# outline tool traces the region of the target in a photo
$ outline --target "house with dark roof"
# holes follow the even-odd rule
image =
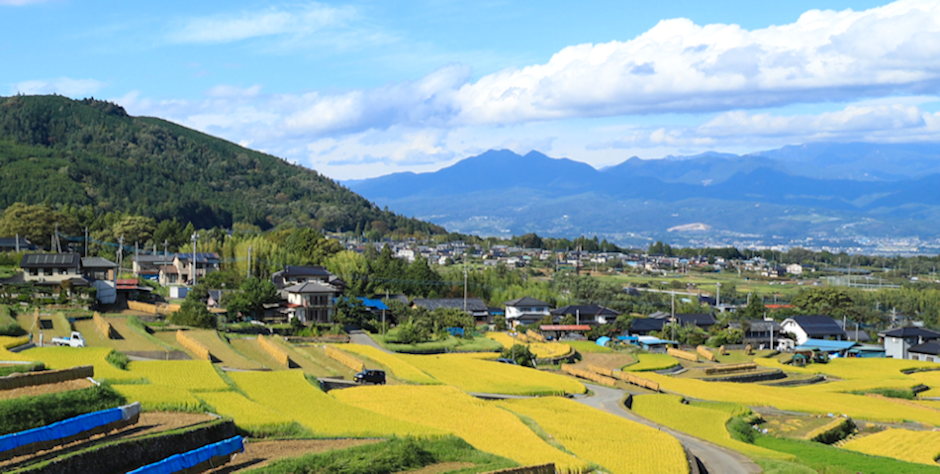
[[[744,333],[743,344],[750,344],[754,347],[758,347],[762,345],[772,348],[781,335],[781,326],[776,320],[748,320],[743,323],[739,322],[732,322],[728,326],[735,329],[742,329]]]
[[[676,314],[675,317],[678,324],[682,326],[689,325],[695,325],[705,330],[718,323],[714,315],[710,313],[685,313],[683,314]]]
[[[322,283],[328,283],[335,276],[322,266],[304,266],[286,265],[284,269],[272,274],[272,282],[280,289],[295,285],[309,281],[318,281]]]
[[[897,359],[907,359],[911,358],[909,352],[912,347],[920,345],[940,339],[940,333],[927,329],[919,327],[902,327],[883,331],[877,334],[883,340],[886,356]],[[913,360],[920,360],[916,358]]]
[[[796,338],[797,345],[801,345],[810,339],[846,340],[845,330],[830,317],[821,315],[805,315],[788,318],[781,322],[781,331],[793,334]]]
[[[0,237],[0,252],[20,252],[25,251],[34,252],[40,249],[24,237],[13,237]]]
[[[117,271],[118,265],[110,260],[100,257],[83,257],[81,260],[82,273],[88,280],[114,280],[116,276],[115,272]]]
[[[81,258],[79,254],[70,253],[60,254],[51,254],[29,253],[22,256],[20,266],[24,271],[23,275],[24,281],[38,284],[59,285],[64,281],[70,281],[74,284],[81,286],[87,286],[87,281],[81,275]]]
[[[930,362],[940,362],[940,342],[935,339],[924,343],[913,346],[908,349],[909,358],[913,360],[918,360]]]
[[[519,324],[533,324],[543,319],[550,314],[550,304],[527,296],[515,299],[503,303],[505,308],[505,315],[507,322],[514,327]]]
[[[171,283],[160,280],[161,268],[168,265],[173,265],[175,254],[155,254],[151,255],[138,255],[133,258],[132,267],[132,271],[135,276],[146,278],[146,279],[159,281],[165,285]],[[178,271],[174,274],[178,275]]]
[[[631,321],[630,334],[645,336],[655,331],[656,332],[662,331],[663,327],[669,321],[665,319],[649,318],[636,318]]]
[[[621,313],[612,309],[597,305],[569,305],[564,307],[553,310],[550,312],[553,316],[553,320],[560,321],[566,316],[570,315],[575,317],[576,324],[606,324],[616,319]]]
[[[464,298],[418,298],[413,300],[412,307],[417,308],[423,308],[432,311],[439,308],[455,309],[463,311],[464,310],[472,316],[477,324],[491,324],[492,318],[486,305],[481,298],[466,298],[466,304]]]

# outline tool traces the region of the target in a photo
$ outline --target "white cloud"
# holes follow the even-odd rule
[[[324,32],[345,25],[356,16],[356,11],[351,7],[335,7],[314,3],[287,9],[270,8],[262,11],[243,12],[235,15],[228,14],[189,19],[176,26],[167,36],[168,41],[175,43],[193,43],[202,44],[225,43],[255,38],[279,36],[294,37],[302,37]]]
[[[106,83],[92,79],[74,79],[66,77],[44,80],[29,80],[20,82],[13,85],[11,89],[13,94],[21,93],[28,95],[51,94],[55,93],[71,97],[83,97],[97,92],[107,85]]]

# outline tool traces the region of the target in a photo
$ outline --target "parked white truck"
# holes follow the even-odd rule
[[[70,338],[56,337],[52,338],[52,343],[58,346],[83,347],[86,347],[85,341],[81,333],[77,331],[72,331]]]

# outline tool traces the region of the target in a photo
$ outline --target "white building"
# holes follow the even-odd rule
[[[334,307],[333,300],[339,294],[339,290],[331,285],[315,281],[308,281],[283,289],[287,293],[288,307],[288,320],[297,317],[302,322],[328,323],[332,321]]]
[[[804,270],[802,265],[794,263],[793,264],[789,264],[786,268],[786,272],[789,274],[798,275],[802,275]]]
[[[524,297],[504,302],[506,320],[514,326],[518,324],[530,324],[538,322],[550,314],[550,304],[530,297]]]
[[[809,339],[824,339],[845,340],[846,336],[845,332],[840,325],[828,316],[816,315],[808,316],[795,316],[784,320],[780,325],[781,332],[790,333],[795,336],[797,345],[802,345]]]
[[[884,331],[878,334],[884,340],[885,356],[897,359],[911,359],[918,360],[919,358],[908,353],[910,348],[940,338],[940,333],[919,327],[903,327]]]

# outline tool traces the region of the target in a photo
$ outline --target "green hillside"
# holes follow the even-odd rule
[[[96,212],[122,212],[152,217],[159,221],[176,218],[181,222],[193,222],[198,228],[230,227],[235,223],[253,224],[265,229],[282,224],[310,226],[327,230],[372,230],[435,233],[444,231],[441,227],[381,210],[372,203],[317,172],[160,119],[128,116],[122,107],[93,99],[78,101],[58,96],[15,96],[0,99],[0,209],[17,202],[58,206],[93,207]]]

